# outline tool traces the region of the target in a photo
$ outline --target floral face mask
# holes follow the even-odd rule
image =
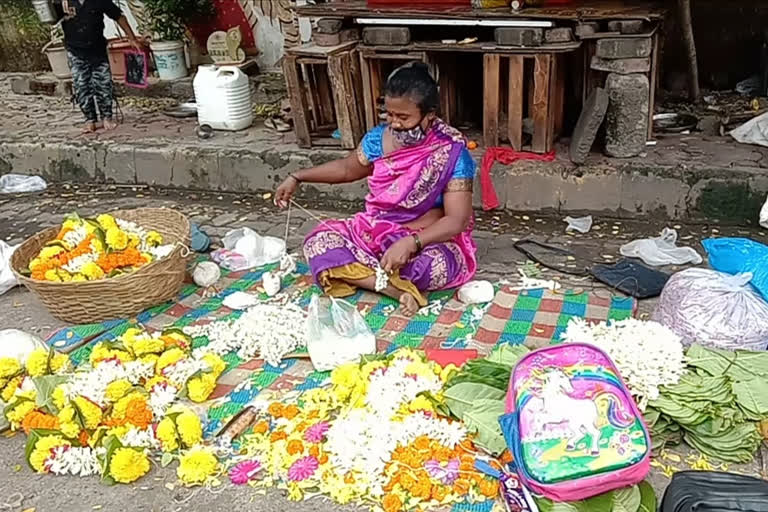
[[[394,139],[402,146],[412,146],[420,143],[425,139],[427,135],[421,125],[426,116],[421,118],[419,122],[413,127],[409,129],[396,129],[390,126]]]

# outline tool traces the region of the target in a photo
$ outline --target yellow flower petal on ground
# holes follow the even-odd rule
[[[144,453],[133,449],[124,447],[116,449],[110,461],[109,470],[110,476],[116,481],[120,483],[130,483],[137,480],[146,474],[150,468],[150,462]]]

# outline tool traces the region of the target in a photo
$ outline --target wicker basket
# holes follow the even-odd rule
[[[111,278],[93,281],[64,283],[33,280],[21,274],[46,243],[57,236],[59,228],[49,228],[28,239],[14,251],[11,260],[11,267],[19,282],[37,295],[53,316],[63,321],[75,324],[92,323],[115,319],[132,317],[146,309],[173,298],[178,294],[185,278],[187,263],[190,226],[188,219],[181,213],[166,208],[140,208],[138,209],[111,212],[116,218],[134,222],[145,229],[160,232],[165,244],[177,244],[170,255],[147,265],[134,272]]]

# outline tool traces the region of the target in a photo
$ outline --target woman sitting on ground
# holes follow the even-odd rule
[[[276,203],[285,208],[301,183],[349,183],[368,178],[369,191],[364,211],[347,220],[332,220],[320,223],[305,239],[304,252],[316,281],[331,297],[351,296],[358,288],[376,290],[376,269],[380,266],[388,275],[388,285],[379,292],[400,301],[403,314],[411,316],[428,303],[424,292],[457,287],[469,281],[476,271],[476,246],[471,234],[473,225],[472,188],[476,167],[461,133],[435,116],[439,101],[437,85],[424,64],[412,63],[396,70],[389,78],[385,87],[386,124],[376,127],[365,135],[358,149],[345,158],[291,174],[276,190]]]

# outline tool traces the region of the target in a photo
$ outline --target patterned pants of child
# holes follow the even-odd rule
[[[102,119],[111,120],[113,115],[112,107],[113,97],[113,83],[109,63],[106,57],[84,57],[68,52],[68,62],[72,73],[75,98],[87,121],[95,123],[98,121],[97,107]]]

